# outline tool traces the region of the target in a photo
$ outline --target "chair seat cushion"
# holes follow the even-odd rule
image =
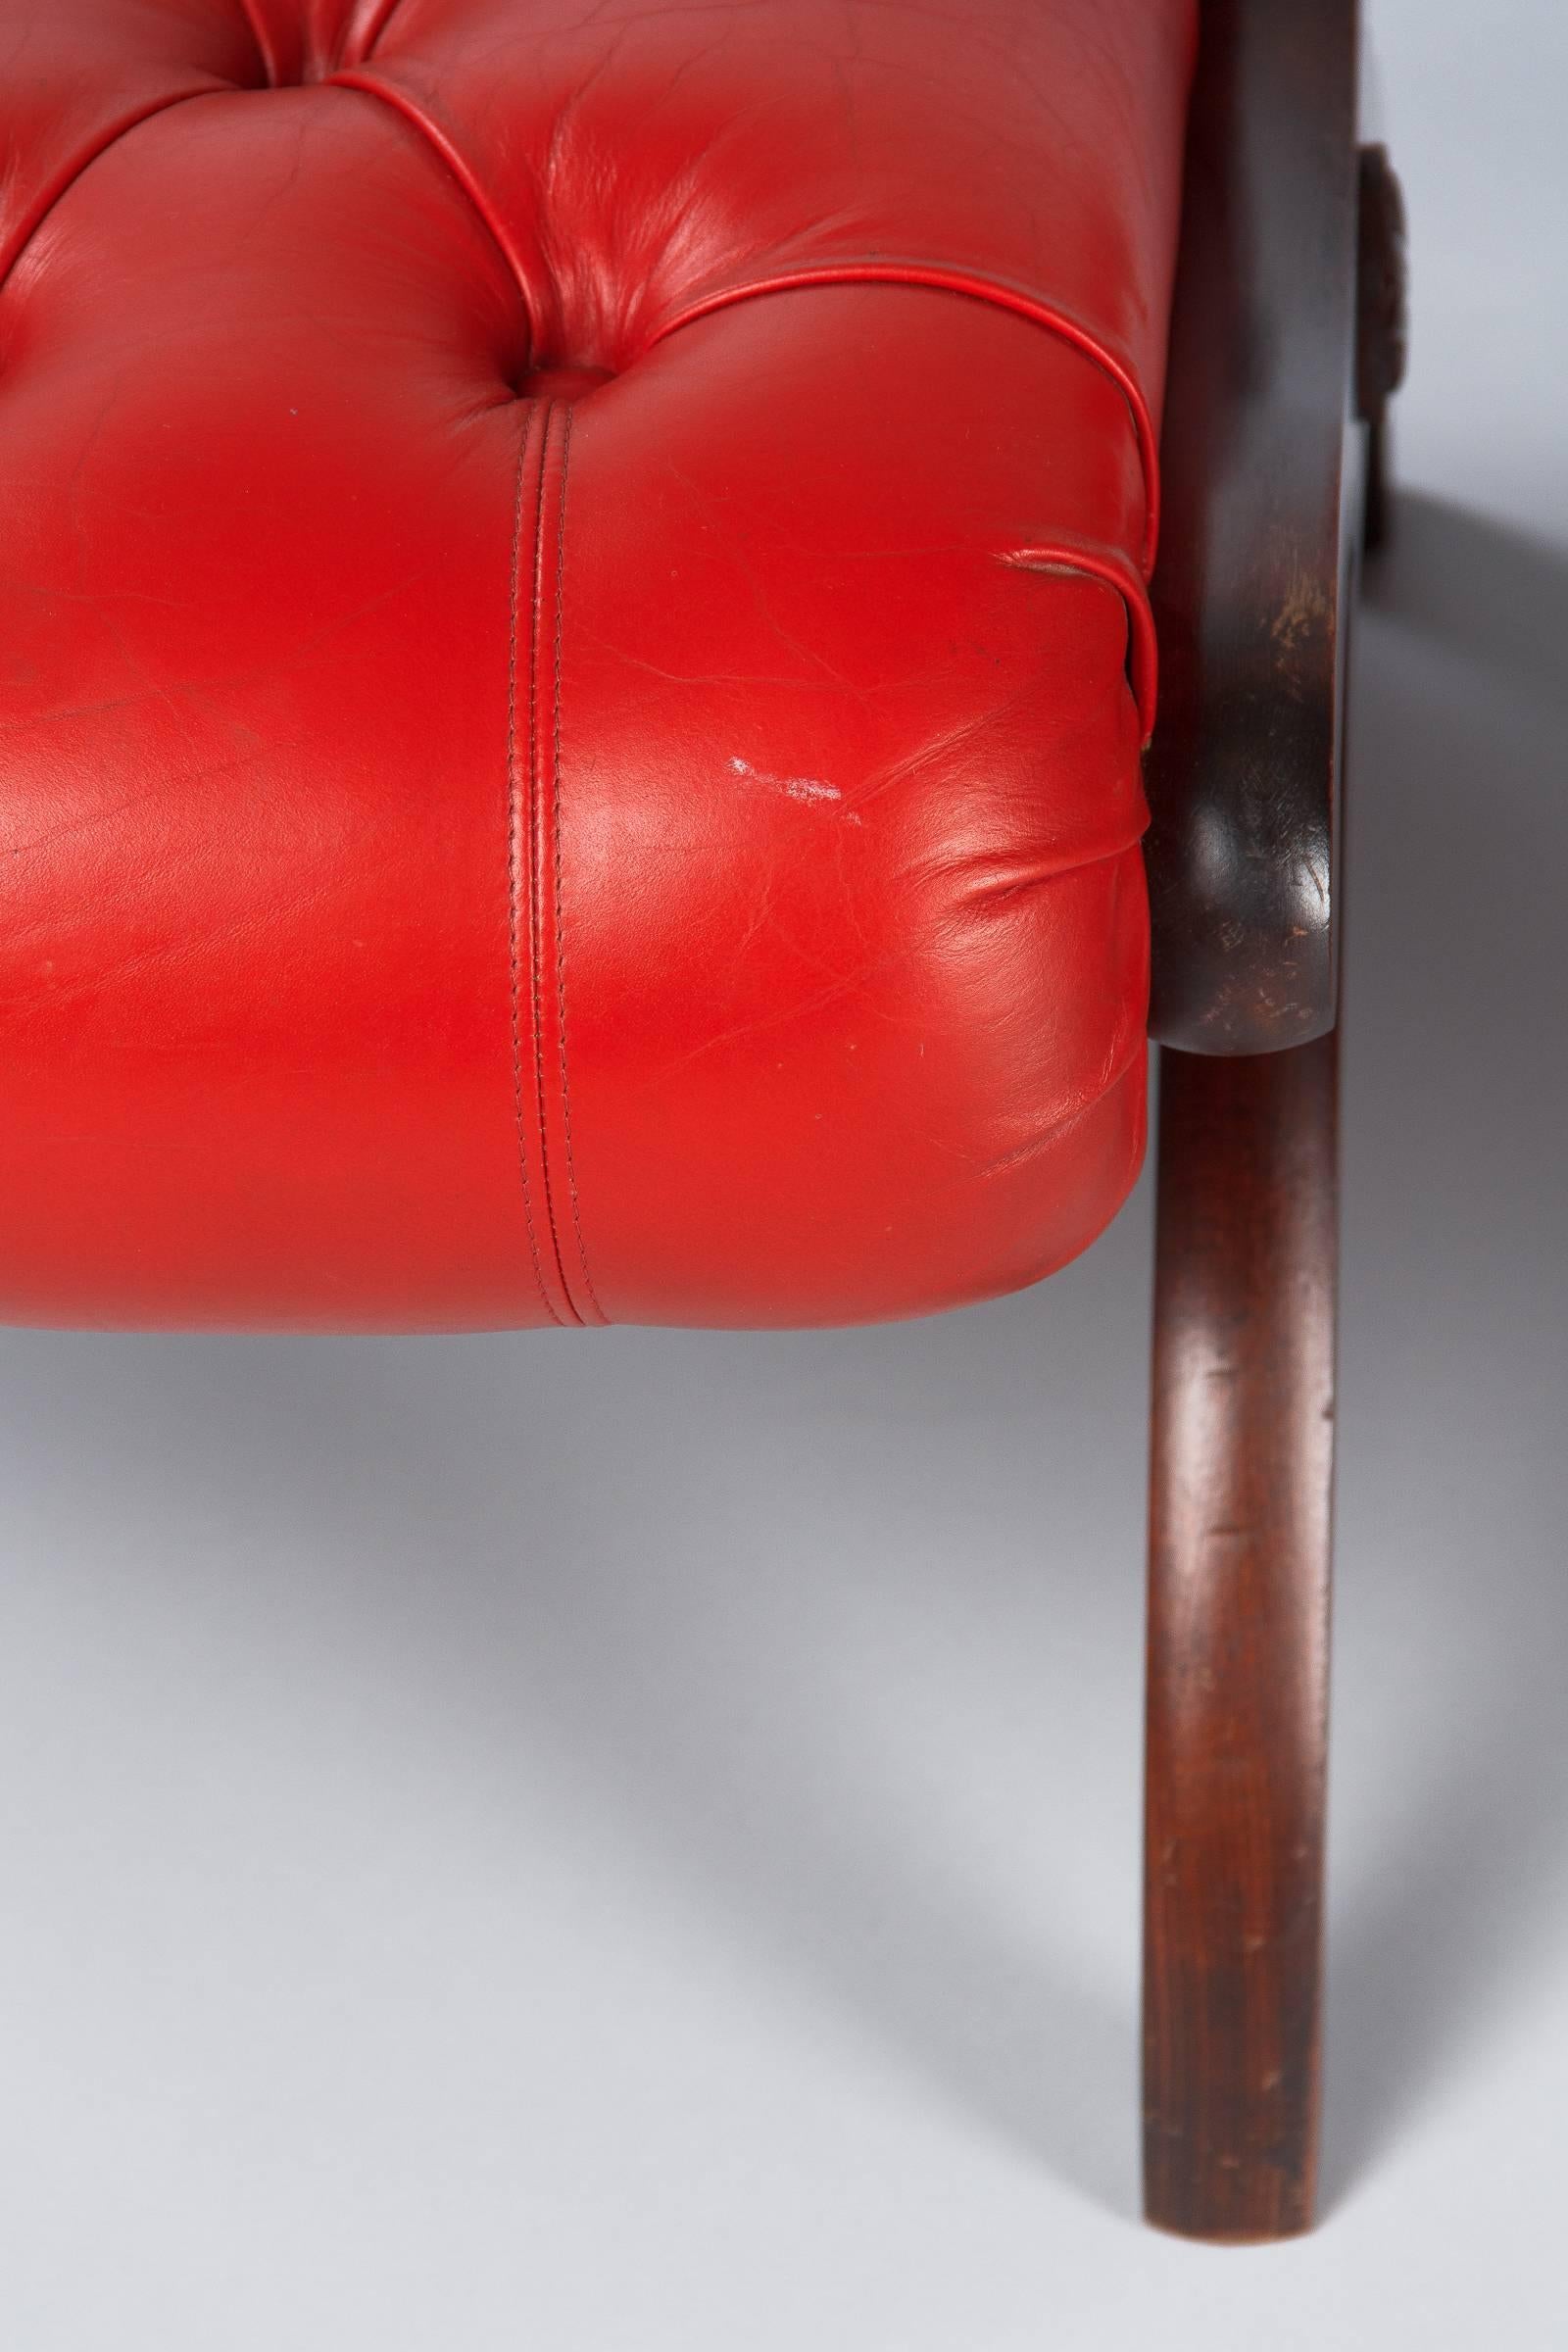
[[[1143,1149],[1148,942],[1140,757],[1155,681],[1146,592],[1194,0],[0,0],[0,1316],[34,1323],[419,1329],[599,1323],[809,1324],[923,1313],[1034,1281],[1085,1247],[1124,1198]]]

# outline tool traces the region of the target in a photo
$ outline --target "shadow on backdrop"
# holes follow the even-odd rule
[[[1561,1974],[1568,1886],[1568,1749],[1561,1690],[1568,1612],[1561,1531],[1568,1518],[1563,1421],[1568,1325],[1567,1110],[1562,877],[1568,847],[1562,746],[1568,729],[1568,558],[1458,508],[1410,494],[1398,506],[1394,543],[1369,575],[1353,712],[1350,931],[1347,982],[1346,1262],[1325,2135],[1326,2198],[1331,2207],[1396,2152],[1421,2112],[1463,2079],[1514,2003]]]
[[[1127,1905],[1119,1933],[1130,1970],[1134,1912],[1147,1230],[1136,1210],[1101,1251],[1042,1292],[924,1325],[847,1334],[747,1337],[638,1333],[446,1342],[15,1338],[6,1345],[17,1430],[47,1492],[68,1494],[83,1458],[117,1513],[112,1532],[89,1502],[93,1577],[122,1588],[131,1560],[147,1606],[261,1619],[341,1659],[349,1708],[357,1660],[372,1645],[414,1691],[430,1759],[508,1845],[510,1790],[534,1768],[594,1815],[758,1981],[1085,2195],[1130,2210],[1135,2078],[1129,2001],[1075,1932],[1072,1896],[1085,1803],[1109,1800]],[[1072,1773],[1112,1703],[1120,1708],[1124,1785],[1086,1792]],[[1130,1473],[1110,1512],[1094,1463],[1107,1455]],[[1107,1521],[1119,1518],[1121,1573],[1102,1577]],[[975,1869],[991,1812],[996,1852]]]

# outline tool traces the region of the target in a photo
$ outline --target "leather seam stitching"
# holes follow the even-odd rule
[[[528,836],[530,855],[530,988],[534,1088],[539,1129],[544,1200],[557,1276],[567,1314],[559,1320],[581,1323],[566,1278],[550,1168],[550,1150],[546,1106],[541,981],[546,930],[540,814],[541,786],[538,715],[538,671],[543,620],[545,565],[544,548],[545,495],[556,404],[548,401],[543,408],[537,500],[534,514],[528,709],[529,770]]]
[[[520,565],[527,457],[535,413],[530,405],[524,408],[517,463],[511,570],[507,745],[509,949],[514,1107],[525,1222],[534,1277],[548,1315],[559,1325],[561,1320],[545,1285],[531,1196],[523,1104],[520,957],[522,861],[517,788],[517,643],[520,614]]]
[[[560,1064],[566,1175],[573,1229],[585,1295],[601,1321],[609,1323],[591,1279],[583,1234],[573,1152],[567,1056],[567,1010],[564,909],[563,892],[562,809],[562,686],[566,503],[573,412],[568,403],[564,410],[558,514],[554,644],[554,768],[553,847]]]

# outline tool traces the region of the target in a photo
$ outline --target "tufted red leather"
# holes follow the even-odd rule
[[[1147,961],[1139,754],[1155,681],[1143,581],[1153,544],[1156,443],[1193,0],[0,0],[0,1314],[30,1323],[407,1328],[585,1323],[794,1324],[921,1313],[1035,1280],[1086,1245],[1124,1197],[1143,1143]]]

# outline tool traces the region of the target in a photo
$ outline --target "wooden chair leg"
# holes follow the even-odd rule
[[[1149,1626],[1144,2033],[1145,2204],[1151,2222],[1187,2235],[1219,2240],[1261,2240],[1303,2231],[1312,2222],[1318,2122],[1323,1856],[1337,1250],[1337,1035],[1275,1054],[1216,1059],[1165,1049],[1160,1077]]]

